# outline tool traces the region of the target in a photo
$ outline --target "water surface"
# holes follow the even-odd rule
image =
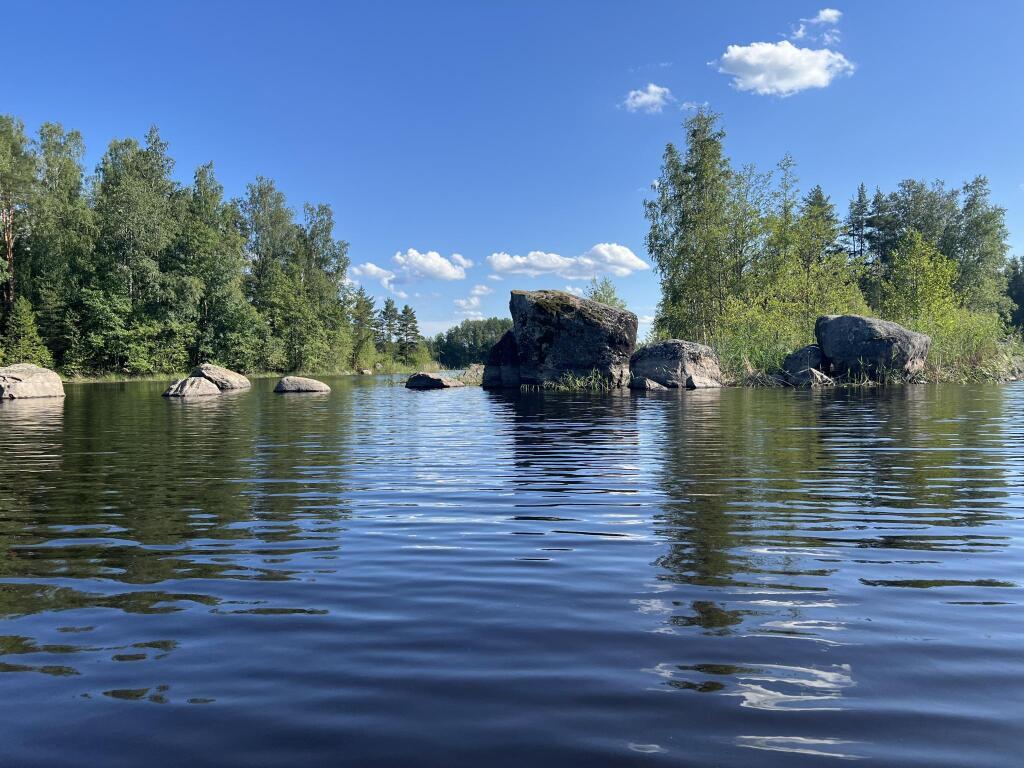
[[[164,401],[159,383],[68,385],[66,400],[0,403],[0,764],[32,766],[569,765],[819,766],[823,765],[1020,766],[1024,737],[1024,525],[1024,385],[808,392],[735,390],[639,395],[500,394],[473,389],[415,393],[381,379],[337,378],[330,396],[273,395],[271,380],[257,381],[251,391],[188,403]]]

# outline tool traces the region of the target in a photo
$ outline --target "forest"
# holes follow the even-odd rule
[[[258,176],[241,199],[227,199],[210,163],[195,170],[192,183],[184,186],[173,179],[174,162],[156,127],[140,142],[131,138],[112,141],[92,175],[83,170],[84,143],[81,134],[48,122],[30,139],[20,120],[0,115],[0,227],[4,237],[0,282],[0,352],[5,360],[54,366],[67,376],[103,374],[142,375],[186,370],[199,362],[214,361],[240,371],[321,371],[414,368],[430,361],[414,310],[388,300],[378,309],[370,295],[348,282],[348,243],[334,237],[334,214],[328,204],[304,204],[299,218],[272,180]]]
[[[348,243],[336,237],[331,206],[305,203],[298,216],[272,180],[258,176],[238,199],[227,199],[210,163],[197,168],[190,184],[177,183],[167,145],[154,126],[142,142],[132,138],[112,141],[91,175],[83,168],[83,136],[48,122],[31,138],[18,118],[0,115],[0,227],[4,239],[0,273],[0,360],[55,366],[66,376],[159,374],[182,371],[200,362],[214,361],[240,371],[395,371],[429,366],[435,360],[448,369],[480,362],[511,321],[499,318],[468,320],[429,340],[422,337],[414,310],[389,298],[378,308],[371,295],[348,280]],[[992,203],[987,179],[981,175],[958,186],[907,179],[888,192],[859,185],[842,216],[819,185],[801,193],[794,160],[787,154],[770,173],[730,163],[720,116],[702,108],[686,121],[684,149],[668,144],[644,212],[650,225],[645,244],[660,278],[661,296],[650,340],[674,337],[710,343],[736,379],[777,370],[785,354],[811,341],[818,315],[850,313],[882,316],[933,336],[929,373],[936,379],[1000,378],[1020,356],[1020,327],[1024,319],[1024,267],[1010,256],[1004,209]],[[622,306],[610,279],[593,280],[584,295]]]
[[[958,380],[996,378],[1004,375],[1020,354],[1019,332],[1024,304],[1024,273],[1019,259],[1010,259],[1004,209],[992,203],[987,179],[981,175],[954,187],[907,178],[888,192],[859,185],[842,217],[819,185],[800,193],[794,160],[787,154],[770,173],[751,166],[734,167],[726,155],[720,115],[702,109],[685,122],[685,147],[682,152],[671,142],[665,149],[661,171],[644,206],[649,225],[646,244],[659,276],[662,290],[652,337],[694,339],[714,346],[726,367],[736,376],[776,371],[786,354],[814,340],[814,320],[821,315],[852,313],[883,317],[933,336],[928,370],[932,378]]]

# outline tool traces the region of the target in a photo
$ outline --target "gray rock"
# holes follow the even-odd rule
[[[422,390],[452,388],[465,386],[461,381],[445,378],[437,374],[425,372],[418,372],[410,377],[405,384],[406,388]]]
[[[251,383],[246,377],[230,370],[213,364],[205,363],[195,368],[189,377],[203,377],[217,386],[219,390],[237,390],[250,388]]]
[[[784,359],[782,366],[783,373],[787,382],[794,386],[813,386],[815,378],[813,372],[824,375],[821,371],[827,365],[821,349],[817,344],[811,344],[793,352]]]
[[[221,394],[221,389],[208,379],[201,376],[190,376],[175,382],[163,393],[163,397],[174,398],[190,398],[214,396]]]
[[[693,389],[723,387],[723,378],[717,356],[710,347],[693,342],[672,339],[648,345],[636,351],[629,362],[634,379],[649,379],[668,388],[682,388]]]
[[[374,375],[374,371],[370,369],[360,369],[359,373],[363,376],[370,376]]]
[[[865,375],[877,380],[895,376],[903,379],[910,378],[922,371],[931,343],[929,336],[905,328],[893,322],[853,315],[818,317],[815,326],[815,336],[827,363],[822,372],[834,375]]]
[[[480,364],[476,363],[470,365],[457,379],[467,386],[481,386],[484,374],[484,366]]]
[[[35,398],[64,397],[65,394],[60,376],[54,371],[33,364],[23,363],[0,367],[0,399],[20,399]]]
[[[274,392],[279,393],[327,393],[332,390],[328,385],[322,382],[309,378],[293,376],[286,376],[281,378],[275,387]]]
[[[513,331],[509,329],[489,351],[484,367],[482,382],[483,388],[518,388],[521,383],[518,353],[518,349]]]
[[[667,387],[651,379],[643,377],[635,377],[631,380],[630,387],[631,389],[639,391],[650,391],[667,390]]]
[[[511,293],[510,310],[513,321],[513,333],[518,353],[519,375],[522,385],[538,385],[557,381],[567,374],[584,377],[596,372],[607,380],[612,387],[627,387],[630,380],[629,359],[635,347],[638,318],[631,312],[559,291],[515,291]]]

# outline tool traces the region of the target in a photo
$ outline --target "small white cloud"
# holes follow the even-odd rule
[[[801,23],[792,32],[789,37],[793,40],[798,40],[803,39],[806,35],[806,25]]]
[[[694,111],[708,108],[709,102],[705,101],[701,102],[691,101],[683,101],[680,108],[685,111]]]
[[[584,291],[581,287],[569,285],[566,285],[563,289],[564,291],[574,295],[582,297],[584,295]]]
[[[838,76],[852,73],[855,67],[845,56],[829,49],[814,49],[797,47],[787,40],[773,43],[759,42],[744,46],[730,44],[718,62],[718,71],[733,76],[733,86],[742,91],[749,91],[762,95],[789,96],[810,88],[825,88]]]
[[[622,105],[630,112],[642,111],[649,114],[661,113],[666,104],[674,100],[669,88],[660,86],[650,82],[643,90],[631,90]]]
[[[488,286],[481,284],[476,284],[472,289],[470,293],[474,296],[482,296],[487,295],[493,292],[493,289]]]
[[[372,262],[364,262],[366,263],[352,267],[351,271],[354,275],[377,281],[385,288],[390,291],[394,291],[394,285],[393,281],[396,276],[394,272],[380,267]]]
[[[489,274],[486,278],[492,281],[499,282],[503,280],[503,278],[499,275],[493,274]]]
[[[649,269],[649,265],[639,258],[627,247],[613,243],[599,243],[580,256],[564,257],[558,254],[540,251],[534,251],[524,256],[501,252],[491,254],[487,260],[493,270],[498,273],[534,276],[552,274],[571,280],[585,280],[604,274],[609,274],[622,277],[637,271]]]
[[[822,43],[826,45],[838,45],[841,41],[841,35],[838,29],[831,29],[824,32],[821,37]]]
[[[474,309],[480,306],[480,298],[477,296],[471,296],[464,299],[455,299],[454,303],[464,310],[469,310]]]
[[[834,25],[838,24],[843,14],[839,10],[831,8],[820,9],[814,17],[806,19],[801,19],[802,22],[818,25]]]
[[[473,263],[459,254],[453,254],[451,259],[446,258],[435,251],[430,251],[422,253],[410,247],[405,253],[397,252],[392,259],[402,272],[411,277],[432,278],[449,281],[465,279],[465,268]]]

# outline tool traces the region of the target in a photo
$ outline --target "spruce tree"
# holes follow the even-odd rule
[[[4,341],[5,357],[10,364],[21,363],[31,363],[44,367],[51,367],[53,363],[52,355],[41,339],[35,321],[35,316],[30,303],[25,297],[18,297],[8,320],[6,335]]]

